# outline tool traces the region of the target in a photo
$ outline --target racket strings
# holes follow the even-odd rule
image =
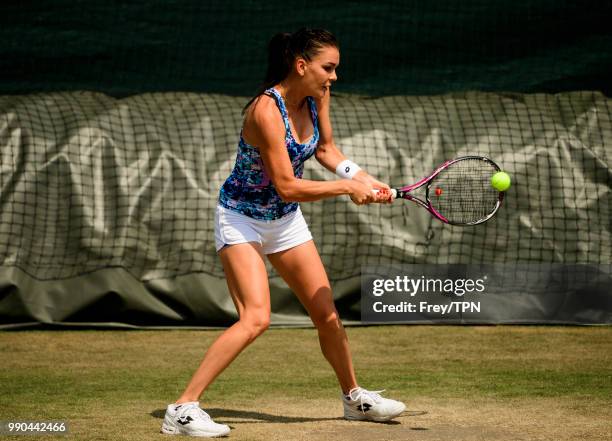
[[[451,223],[462,224],[470,224],[486,219],[497,209],[499,202],[499,192],[492,187],[490,180],[492,176],[497,170],[492,164],[480,159],[465,159],[453,163],[437,175],[429,184],[429,199],[431,206]]]

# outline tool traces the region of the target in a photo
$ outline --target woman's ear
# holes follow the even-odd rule
[[[296,58],[296,71],[299,75],[303,77],[308,67],[308,64],[305,59],[304,59],[300,57]]]

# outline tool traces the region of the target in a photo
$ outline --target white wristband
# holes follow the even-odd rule
[[[347,159],[340,162],[336,168],[336,174],[340,177],[346,179],[352,179],[355,174],[362,169],[357,165],[357,164]]]

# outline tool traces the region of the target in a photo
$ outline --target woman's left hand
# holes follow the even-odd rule
[[[393,197],[391,193],[389,185],[379,181],[367,173],[363,170],[359,170],[352,179],[363,183],[367,185],[371,185],[374,189],[378,190],[382,189],[390,191],[379,193],[383,197],[379,199],[377,196],[376,202],[389,204],[393,201]]]

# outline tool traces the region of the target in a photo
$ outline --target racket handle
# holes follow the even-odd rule
[[[394,199],[397,198],[397,190],[392,188],[391,191],[390,189],[392,195]],[[375,189],[372,189],[372,192],[376,195],[378,194],[379,190]]]

